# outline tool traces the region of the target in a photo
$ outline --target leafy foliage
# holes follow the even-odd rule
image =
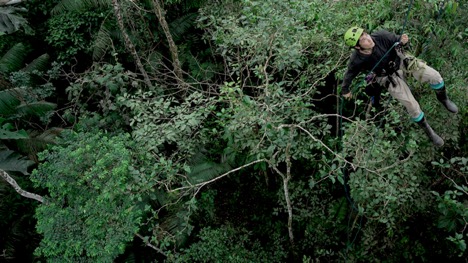
[[[0,6],[0,34],[5,33],[10,34],[18,30],[22,27],[28,32],[32,32],[30,28],[27,24],[27,22],[25,18],[17,14],[18,11],[25,11],[24,9],[12,7],[6,7],[2,6],[1,8]]]
[[[91,28],[95,31],[105,15],[99,10],[99,9],[97,10],[80,12],[76,11],[71,11],[54,16],[48,21],[48,34],[45,39],[54,49],[57,54],[57,61],[62,62],[70,62],[73,58],[79,54],[84,54],[91,55],[92,51],[92,34],[95,32],[89,32],[87,28]]]
[[[124,251],[126,242],[131,241],[140,221],[141,211],[135,202],[138,197],[138,193],[126,188],[136,178],[132,166],[131,153],[127,147],[129,137],[124,135],[112,137],[101,132],[93,133],[80,133],[68,132],[65,136],[64,144],[58,145],[41,155],[41,160],[46,161],[34,171],[32,179],[38,187],[48,188],[49,195],[46,203],[37,208],[38,232],[45,236],[36,252],[49,258],[76,260],[97,260],[110,261]]]
[[[172,262],[240,262],[282,262],[282,258],[284,255],[280,251],[276,251],[272,248],[269,253],[263,250],[259,242],[254,242],[250,241],[249,233],[243,229],[236,229],[231,226],[228,226],[217,229],[205,228],[200,233],[199,237],[200,241],[196,242],[188,249],[184,250],[182,254],[176,257],[176,259]]]
[[[38,231],[45,236],[35,253],[48,261],[66,261],[267,262],[303,261],[308,262],[372,262],[382,258],[389,262],[426,262],[438,259],[460,261],[466,257],[467,228],[466,205],[466,136],[468,123],[466,73],[467,2],[459,1],[418,0],[407,2],[390,0],[376,1],[295,0],[291,1],[231,0],[209,1],[168,0],[161,4],[176,45],[183,74],[174,74],[170,51],[153,7],[154,1],[119,1],[124,28],[137,53],[127,52],[108,0],[59,1],[48,0],[23,3],[28,7],[27,18],[35,31],[46,39],[46,44],[21,32],[1,37],[0,50],[8,49],[18,43],[34,43],[34,50],[28,45],[18,45],[1,60],[0,113],[3,119],[0,133],[6,156],[14,163],[22,159],[9,148],[25,153],[39,165],[34,175],[35,191],[43,194],[49,202],[37,208]],[[461,108],[457,115],[447,113],[427,86],[408,81],[430,124],[445,141],[445,147],[435,149],[422,131],[409,121],[403,107],[384,93],[381,100],[386,102],[384,108],[368,108],[368,96],[358,91],[354,100],[344,102],[337,96],[349,53],[342,41],[343,33],[352,25],[363,26],[368,32],[381,29],[410,35],[409,50],[442,73],[450,98]],[[62,125],[70,129],[57,146],[53,146],[38,160],[32,156],[60,134]],[[47,55],[43,55],[25,67],[24,62],[45,53],[65,67],[55,65],[48,71]],[[142,80],[135,68],[145,68],[152,86]],[[20,201],[8,196],[1,205],[21,206]],[[1,232],[14,240],[8,229]],[[17,255],[8,247],[7,255]],[[137,230],[140,236],[131,242]],[[356,88],[363,88],[356,78]],[[20,211],[7,220],[20,216]],[[48,13],[56,5],[51,18]],[[143,65],[137,64],[136,55]]]

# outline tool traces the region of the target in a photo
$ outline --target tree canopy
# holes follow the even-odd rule
[[[138,1],[116,0],[31,0],[27,1],[0,1],[0,247],[0,261],[19,262],[378,262],[428,262],[443,260],[463,263],[467,256],[468,226],[468,110],[467,60],[468,56],[468,2],[452,0],[368,1],[346,0],[217,0]],[[360,26],[371,32],[383,29],[409,36],[410,44],[404,49],[439,71],[444,79],[449,96],[459,107],[457,115],[446,111],[428,86],[411,79],[406,80],[432,127],[445,141],[444,147],[436,148],[417,125],[411,121],[403,106],[384,90],[380,97],[381,106],[372,105],[362,73],[353,82],[354,99],[346,100],[340,95],[341,83],[351,51],[343,42],[343,35],[350,26]]]

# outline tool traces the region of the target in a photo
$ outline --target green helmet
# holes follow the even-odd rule
[[[345,33],[344,38],[345,42],[348,46],[352,47],[356,46],[359,40],[359,39],[364,31],[364,29],[357,27],[352,27]]]

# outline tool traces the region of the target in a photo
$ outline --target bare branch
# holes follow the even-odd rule
[[[265,159],[261,159],[249,163],[229,171],[215,178],[205,182],[200,183],[193,185],[181,187],[174,189],[170,190],[168,189],[169,192],[174,192],[186,189],[192,189],[196,187],[202,188],[203,187],[206,185],[216,181],[230,174],[257,163],[263,162],[267,162],[269,161]],[[199,191],[198,189],[197,193]]]
[[[163,251],[157,247],[153,245],[144,237],[137,233],[136,236],[138,236],[145,244],[147,246],[155,250],[159,253],[167,257],[167,254]]]
[[[291,165],[290,154],[291,142],[293,138],[293,133],[294,132],[290,131],[290,139],[285,151],[287,168],[286,178],[283,178],[283,183],[284,193],[287,205],[288,213],[288,229],[291,246],[294,247],[294,240],[292,224],[293,217],[291,200],[290,200],[288,184],[290,179],[291,179],[291,169],[292,163]]]
[[[459,190],[466,194],[467,196],[468,194],[468,192],[463,190],[453,179],[449,177],[443,172],[442,171],[442,175],[446,178],[450,180],[454,185],[458,187],[458,191]]]
[[[26,191],[22,189],[12,177],[5,171],[0,169],[0,176],[6,180],[9,184],[13,186],[16,191],[17,192],[21,195],[27,198],[33,199],[38,201],[42,203],[44,203],[44,199],[42,196],[32,193]]]

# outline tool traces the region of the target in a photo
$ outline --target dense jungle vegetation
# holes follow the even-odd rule
[[[0,0],[0,262],[467,262],[468,217],[468,2],[451,0],[165,0]],[[413,92],[432,127],[446,141],[443,147],[436,149],[420,128],[411,121],[403,106],[384,92],[381,107],[369,107],[370,97],[365,93],[364,74],[354,81],[355,98],[344,101],[340,95],[341,82],[351,50],[344,45],[343,36],[348,28],[357,24],[370,32],[381,29],[409,35],[410,43],[406,50],[424,60],[443,75],[450,98],[459,106],[459,114],[451,114],[436,100],[434,92],[427,86],[408,79]]]

